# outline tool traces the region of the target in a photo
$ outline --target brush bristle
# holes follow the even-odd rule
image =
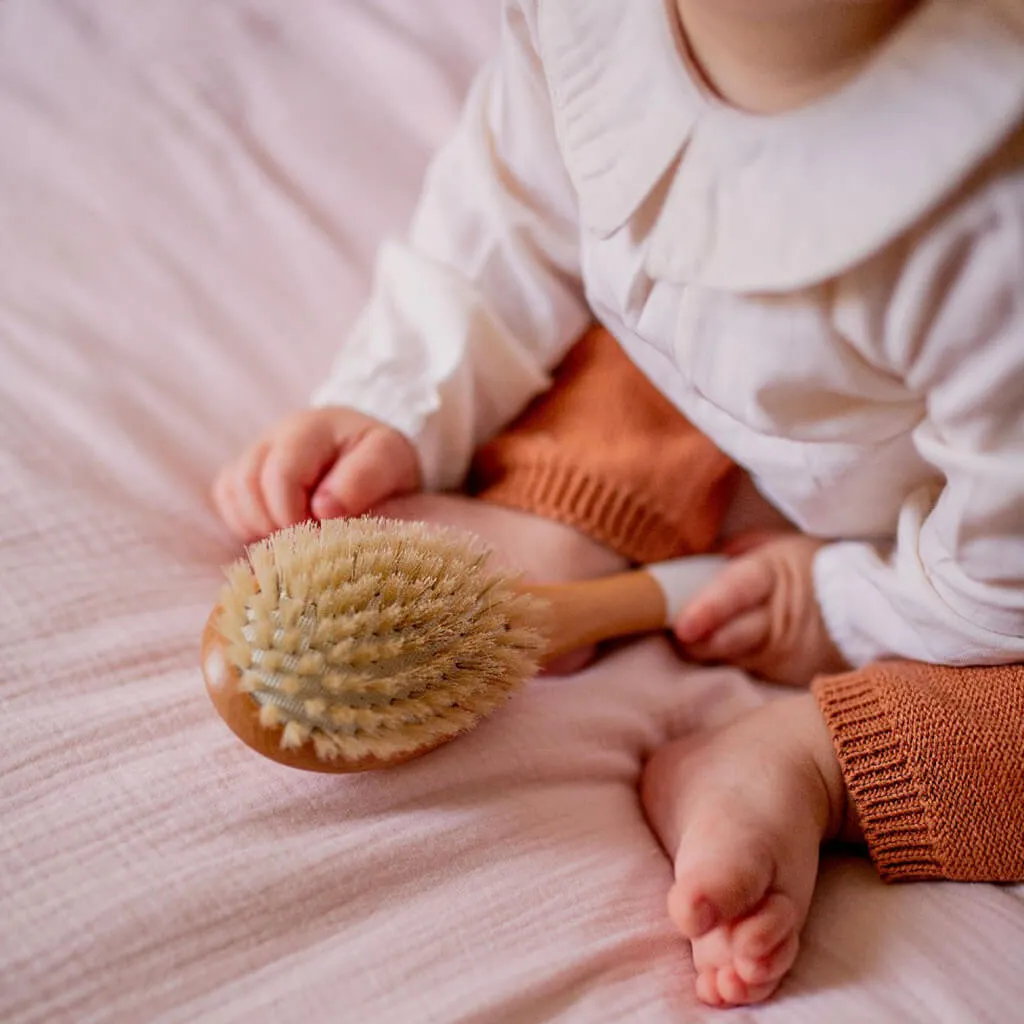
[[[506,701],[512,692],[536,672],[543,643],[536,600],[516,590],[513,580],[486,568],[487,552],[478,541],[455,531],[419,523],[365,518],[300,525],[280,532],[248,548],[247,557],[229,569],[217,627],[227,641],[226,657],[241,673],[241,685],[259,704],[262,725],[282,727],[282,747],[294,749],[310,743],[321,761],[393,760],[467,730]]]

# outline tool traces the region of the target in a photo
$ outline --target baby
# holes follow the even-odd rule
[[[551,373],[594,317],[689,421],[748,472],[758,491],[798,532],[749,532],[731,545],[730,567],[685,609],[674,630],[691,659],[732,663],[768,680],[805,686],[816,676],[895,657],[943,665],[1000,665],[1024,661],[1024,5],[1023,0],[505,0],[502,45],[471,90],[457,132],[433,162],[408,241],[382,248],[372,299],[311,407],[278,424],[219,476],[214,497],[227,523],[246,541],[306,518],[358,514],[402,495],[458,489],[475,452],[551,385]],[[668,910],[693,949],[699,998],[716,1005],[756,1002],[772,993],[793,963],[815,883],[819,845],[827,837],[859,838],[859,826],[826,722],[813,696],[806,694],[766,706],[710,738],[678,740],[656,752],[644,772],[643,797],[648,816],[676,866]],[[491,506],[425,495],[384,506],[402,514],[456,521],[507,547],[517,531],[546,578],[597,575],[624,565],[621,554],[562,525]]]

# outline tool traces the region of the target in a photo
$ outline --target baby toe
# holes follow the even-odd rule
[[[792,900],[783,893],[771,893],[754,914],[734,925],[732,933],[732,948],[736,956],[755,961],[770,954],[791,934],[797,930],[797,912]]]
[[[749,1001],[749,991],[746,982],[741,978],[733,967],[723,967],[718,969],[716,982],[720,997],[724,1003],[732,1005],[740,1005]]]
[[[712,967],[699,972],[695,982],[695,992],[699,1000],[707,1005],[715,1007],[725,1006],[725,1002],[719,991],[717,982],[718,968]]]
[[[721,967],[716,970],[705,988],[711,998],[704,1001],[713,1006],[737,1006],[759,1003],[770,997],[779,984],[780,978],[775,978],[763,983],[752,983],[745,981],[733,967]]]
[[[769,986],[769,990],[773,989],[781,980],[794,964],[799,948],[799,936],[795,930],[787,935],[775,949],[757,959],[742,957],[737,958],[735,966],[736,972],[749,987],[758,987]]]

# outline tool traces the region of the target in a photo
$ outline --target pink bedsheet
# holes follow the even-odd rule
[[[862,861],[830,861],[812,913],[803,957],[776,1002],[724,1016],[694,1003],[688,953],[663,914],[670,867],[644,824],[634,789],[643,755],[670,730],[721,721],[760,697],[737,673],[685,671],[659,641],[642,642],[574,679],[541,681],[478,732],[402,770],[354,778],[305,776],[262,761],[234,741],[210,709],[197,668],[198,633],[234,548],[206,501],[213,470],[260,426],[306,398],[364,295],[376,243],[405,222],[425,160],[452,120],[469,76],[494,40],[496,0],[219,0],[5,0],[0,6],[0,702],[0,1019],[8,1024],[105,1021],[489,1022],[750,1021],[758,1024],[1011,1021],[1024,1019],[1024,892],[1019,888],[924,885],[885,889]]]

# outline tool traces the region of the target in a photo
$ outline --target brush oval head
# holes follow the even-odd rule
[[[444,528],[377,517],[296,525],[249,547],[245,557],[229,569],[227,582],[203,632],[202,666],[208,693],[226,724],[249,746],[279,763],[314,771],[347,772],[388,767],[426,753],[478,724],[536,672],[544,645],[537,599],[517,590],[514,580],[487,567],[488,552],[475,538]]]

